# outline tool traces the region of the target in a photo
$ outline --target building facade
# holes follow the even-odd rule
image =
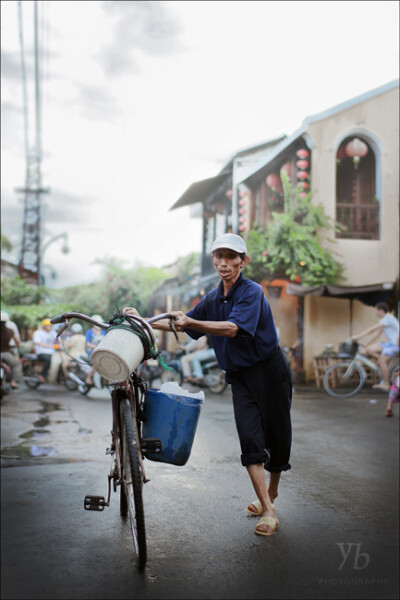
[[[310,288],[296,284],[286,278],[261,281],[279,327],[281,345],[291,346],[296,342],[301,344],[304,378],[310,382],[314,376],[313,359],[328,345],[336,346],[351,335],[375,323],[373,304],[384,299],[398,313],[399,248],[399,84],[396,80],[304,120],[301,127],[291,135],[279,138],[237,153],[217,176],[192,184],[171,209],[191,204],[193,217],[203,219],[203,252],[198,293],[203,294],[217,283],[209,256],[210,245],[216,235],[229,231],[242,234],[244,239],[255,225],[268,228],[273,212],[284,212],[281,173],[283,169],[293,185],[302,188],[304,194],[312,191],[312,202],[323,207],[324,213],[342,226],[335,234],[335,253],[344,267],[344,280],[341,286],[318,286]]]

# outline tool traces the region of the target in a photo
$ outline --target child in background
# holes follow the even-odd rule
[[[394,381],[390,388],[388,397],[388,401],[385,413],[385,417],[393,417],[392,406],[395,403],[399,403],[399,387],[400,371],[398,370],[395,377]]]

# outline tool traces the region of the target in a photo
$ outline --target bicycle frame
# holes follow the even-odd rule
[[[367,377],[367,374],[363,366],[364,365],[370,368],[375,371],[378,376],[381,376],[380,370],[378,365],[368,358],[357,351],[353,358],[350,360],[348,369],[344,375],[345,378],[351,375],[354,369],[354,363],[358,363],[363,372],[364,376]],[[343,359],[346,360],[348,359]]]

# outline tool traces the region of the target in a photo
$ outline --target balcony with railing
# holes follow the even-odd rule
[[[336,238],[361,239],[365,239],[370,240],[379,239],[379,202],[374,202],[362,204],[339,202],[336,205],[336,220],[344,229],[336,234]]]

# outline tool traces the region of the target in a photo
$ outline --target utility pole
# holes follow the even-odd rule
[[[28,137],[28,102],[26,90],[26,80],[22,26],[22,3],[18,2],[20,27],[21,55],[24,103],[25,131],[26,177],[25,188],[17,188],[16,192],[24,194],[24,210],[21,255],[19,265],[19,273],[22,278],[33,278],[38,285],[42,282],[41,271],[41,195],[49,192],[49,188],[43,188],[41,178],[41,162],[42,158],[41,139],[41,99],[39,57],[38,22],[38,1],[34,1],[34,28],[35,62],[35,144],[31,150]]]

